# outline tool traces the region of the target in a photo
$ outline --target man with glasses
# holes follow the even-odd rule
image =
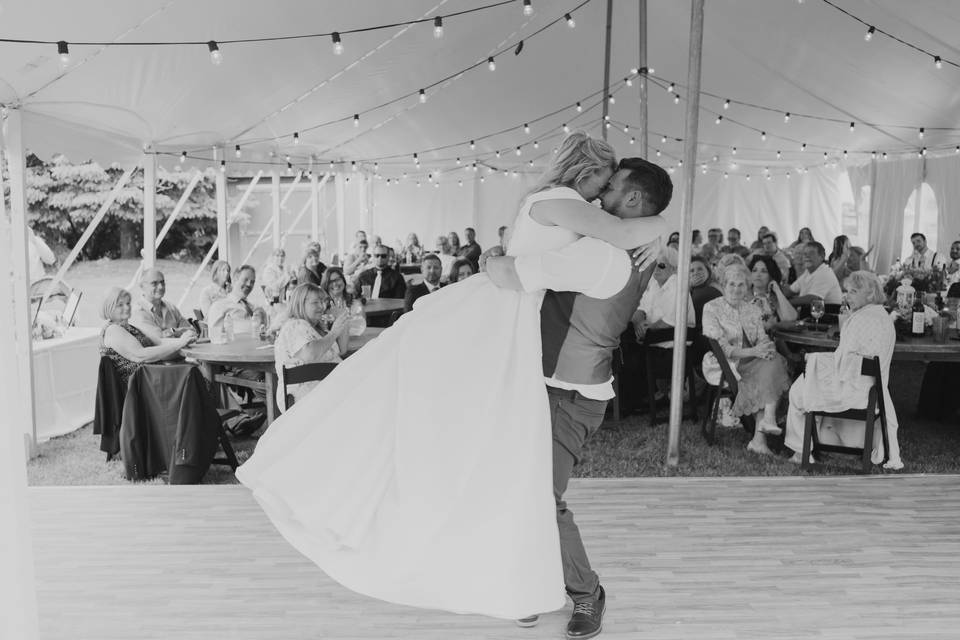
[[[165,277],[159,269],[151,268],[144,271],[141,277],[140,284],[142,295],[133,305],[130,323],[139,329],[157,345],[164,338],[179,337],[183,334],[193,330],[189,322],[183,316],[176,306],[167,302],[163,299],[165,294]]]
[[[361,296],[365,285],[370,287],[369,299],[390,298],[405,298],[406,284],[402,275],[389,266],[389,248],[381,245],[373,250],[373,268],[362,272],[354,279],[355,295]]]

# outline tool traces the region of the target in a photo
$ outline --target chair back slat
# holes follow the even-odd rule
[[[723,380],[734,393],[738,393],[738,384],[737,379],[733,372],[727,359],[718,341],[712,338],[706,337],[708,343],[721,368]]]
[[[297,384],[313,381],[318,381],[322,380],[330,374],[337,365],[337,363],[308,363],[297,367],[283,368],[283,381],[284,385]]]

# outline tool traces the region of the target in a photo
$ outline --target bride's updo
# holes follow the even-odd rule
[[[599,139],[590,137],[585,132],[573,132],[564,139],[550,165],[530,193],[535,193],[549,188],[561,186],[575,188],[581,180],[603,169],[616,170],[615,152],[609,144]]]

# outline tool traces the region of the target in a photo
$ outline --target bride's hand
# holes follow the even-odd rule
[[[661,250],[661,242],[659,238],[635,250],[632,255],[638,271],[641,272],[656,262]]]

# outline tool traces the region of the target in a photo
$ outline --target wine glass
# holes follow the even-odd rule
[[[819,322],[820,318],[824,315],[825,310],[824,301],[821,299],[815,299],[811,301],[811,316],[816,320],[816,325],[817,331],[819,328]]]

